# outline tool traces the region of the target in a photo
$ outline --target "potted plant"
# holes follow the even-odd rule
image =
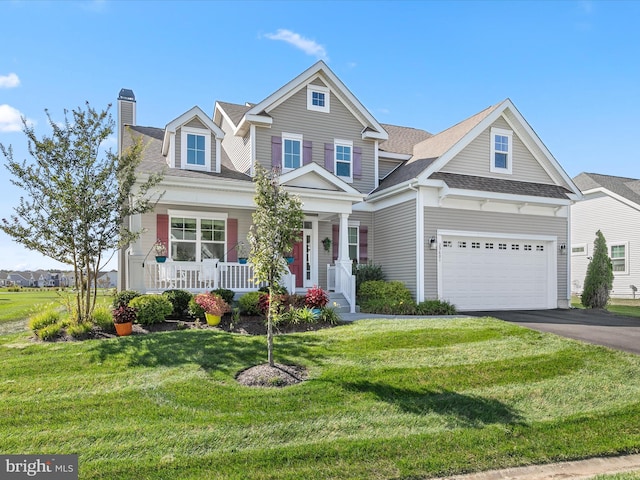
[[[220,296],[214,293],[203,293],[195,296],[194,299],[195,303],[204,310],[207,324],[214,326],[219,324],[221,320],[221,316],[231,311],[229,304]]]
[[[126,336],[132,334],[132,326],[137,317],[135,308],[123,305],[113,310],[112,314],[115,328],[118,336]]]
[[[237,252],[238,258],[238,262],[241,264],[246,264],[248,259],[248,255],[247,248],[244,242],[240,242],[235,247]]]
[[[329,300],[327,293],[321,288],[316,285],[308,289],[305,296],[305,306],[311,309],[315,313],[313,314],[319,315],[322,308],[326,306]]]
[[[157,263],[163,263],[166,261],[167,257],[167,248],[163,241],[159,239],[155,242],[155,243],[153,248],[155,252],[155,258]]]

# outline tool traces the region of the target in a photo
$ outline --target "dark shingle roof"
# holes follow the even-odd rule
[[[388,140],[380,142],[379,149],[386,152],[404,154],[413,154],[413,146],[432,136],[432,134],[424,130],[387,124],[380,124],[387,132],[389,136]]]
[[[140,136],[145,146],[139,170],[145,173],[157,173],[165,171],[165,177],[207,178],[205,177],[226,178],[235,180],[252,181],[249,176],[235,169],[224,149],[221,149],[221,172],[217,173],[186,170],[175,168],[168,168],[165,157],[162,154],[162,144],[164,136],[164,129],[152,127],[133,126],[129,126],[128,130],[131,134]],[[124,135],[124,147],[131,145],[131,137],[128,135]]]
[[[503,179],[456,174],[440,172],[435,172],[428,178],[442,180],[451,188],[520,195],[542,197],[567,199],[571,191],[561,186],[555,185],[516,181]]]
[[[252,105],[242,105],[231,103],[218,101],[217,102],[224,111],[229,117],[236,127],[246,113],[252,108]]]
[[[397,168],[384,178],[378,187],[373,191],[377,192],[412,179],[417,177],[421,173],[432,163],[437,160],[435,157],[431,159],[422,159],[406,163]]]
[[[602,187],[635,203],[640,205],[640,180],[635,178],[614,176],[583,172],[573,179],[574,182],[582,192],[596,188]]]

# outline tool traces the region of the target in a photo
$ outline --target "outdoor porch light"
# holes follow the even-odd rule
[[[565,254],[566,252],[566,245],[565,243],[561,243],[559,247],[559,249],[561,254]]]
[[[436,238],[437,237],[433,236],[429,238],[429,241],[430,247],[433,251],[434,250],[437,248]]]

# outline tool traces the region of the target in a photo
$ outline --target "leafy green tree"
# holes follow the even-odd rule
[[[607,305],[609,298],[609,294],[613,284],[613,269],[611,260],[609,256],[606,241],[600,230],[597,230],[594,245],[594,249],[592,258],[588,266],[581,298],[582,305],[588,308],[603,308]]]
[[[253,216],[253,224],[249,233],[248,238],[251,249],[249,260],[254,266],[255,279],[258,283],[266,282],[269,289],[270,300],[267,315],[267,333],[268,361],[270,366],[274,366],[273,353],[273,320],[277,312],[277,296],[278,280],[289,271],[284,255],[292,250],[295,243],[299,241],[304,217],[300,200],[283,189],[279,182],[279,176],[277,171],[268,171],[256,163],[255,174],[256,193],[254,199],[256,206]]]
[[[16,242],[60,262],[73,266],[77,294],[72,314],[78,323],[89,321],[95,305],[99,271],[109,260],[106,253],[135,240],[139,234],[123,227],[125,217],[150,211],[154,206],[155,186],[161,181],[162,175],[152,175],[137,185],[135,171],[141,160],[143,146],[139,140],[119,156],[104,148],[104,142],[114,133],[114,121],[109,113],[110,105],[106,110],[98,111],[86,104],[86,109],[74,109],[70,121],[66,109],[64,124],[58,124],[52,120],[49,111],[45,110],[53,135],[39,138],[23,117],[23,131],[27,137],[30,160],[15,161],[12,146],[0,145],[0,150],[7,161],[6,166],[12,176],[11,182],[26,192],[10,219],[3,219],[0,228]]]

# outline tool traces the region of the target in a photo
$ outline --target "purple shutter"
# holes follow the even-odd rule
[[[362,148],[360,147],[353,147],[353,177],[356,178],[361,178],[361,162]]]
[[[312,162],[312,142],[310,141],[306,141],[306,139],[303,143],[303,165],[306,165]]]
[[[359,231],[359,264],[367,265],[368,261],[368,226],[360,226]]]
[[[332,225],[332,238],[333,260],[337,260],[339,252],[339,225]]]
[[[332,143],[326,143],[325,146],[325,169],[332,173],[334,172],[334,144]]]
[[[236,219],[228,218],[227,221],[227,257],[226,261],[235,262],[238,260],[237,251],[235,248],[238,242],[238,220]],[[225,261],[223,258],[222,261]]]
[[[272,162],[272,168],[282,168],[282,138],[279,136],[271,136]]]

